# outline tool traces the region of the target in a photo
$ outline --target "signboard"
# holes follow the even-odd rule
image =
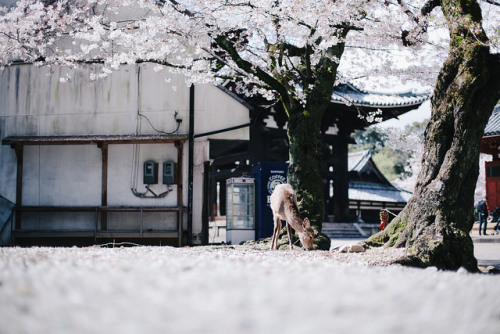
[[[252,176],[255,180],[255,199],[256,197],[255,208],[256,240],[272,236],[274,223],[270,206],[270,197],[274,189],[277,185],[287,183],[287,177],[288,163],[282,162],[258,162],[252,166]]]

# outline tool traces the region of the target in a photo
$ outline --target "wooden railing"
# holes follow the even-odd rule
[[[16,222],[12,229],[12,235],[17,238],[62,237],[86,237],[98,239],[109,238],[131,238],[135,239],[152,238],[167,238],[171,239],[176,238],[178,246],[182,246],[183,214],[188,210],[184,207],[163,207],[109,206],[23,206],[15,208]],[[22,214],[27,212],[40,213],[44,212],[53,213],[77,213],[81,212],[94,213],[94,229],[80,229],[76,228],[68,229],[23,229],[22,224]],[[100,218],[104,217],[111,212],[133,212],[140,213],[138,230],[127,230],[109,229],[105,226],[99,225]],[[143,212],[176,213],[176,230],[154,230],[150,229],[144,230]]]

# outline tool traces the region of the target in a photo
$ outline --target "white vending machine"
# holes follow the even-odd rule
[[[226,181],[226,236],[226,243],[236,245],[249,240],[255,240],[255,186],[253,178],[240,177],[238,178],[231,178]]]

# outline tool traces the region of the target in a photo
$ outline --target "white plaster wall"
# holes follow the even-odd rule
[[[141,65],[140,73],[141,77],[140,95],[139,99],[140,107],[140,113],[148,118],[157,130],[169,133],[175,130],[177,126],[174,116],[177,112],[177,117],[183,121],[179,128],[179,133],[187,134],[189,126],[189,121],[188,117],[189,109],[189,88],[186,84],[184,78],[180,75],[168,75],[167,70],[159,71],[155,71],[153,65]],[[140,133],[155,133],[155,131],[145,117],[139,116]]]
[[[208,140],[202,140],[198,141],[195,141],[194,149],[193,164],[193,235],[201,234],[202,224],[203,191],[203,163],[209,160],[209,144]]]
[[[0,194],[11,202],[15,203],[16,199],[16,188],[17,166],[16,158],[14,150],[7,146],[0,146]]]
[[[199,134],[241,125],[249,122],[249,110],[243,105],[217,87],[210,85],[201,85],[196,87],[196,94],[195,107],[196,111],[195,118],[195,133]],[[211,135],[206,138],[208,139],[249,140],[249,126],[241,129]]]
[[[93,206],[100,205],[101,195],[101,170],[95,166],[101,166],[101,152],[95,145],[64,145],[62,146],[26,146],[24,154],[23,185],[23,205],[60,206]]]
[[[10,66],[1,72],[0,88],[0,99],[3,105],[2,112],[5,123],[3,136],[11,135],[14,130],[16,135],[59,135],[82,134],[122,134],[135,132],[135,122],[137,106],[137,80],[129,80],[135,76],[136,67],[128,67],[102,80],[92,82],[88,79],[92,69],[71,73],[71,81],[63,83],[59,79],[66,76],[67,70],[63,68],[57,68],[37,67],[29,65]]]

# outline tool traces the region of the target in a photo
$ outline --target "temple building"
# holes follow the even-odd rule
[[[335,86],[332,96],[330,107],[325,113],[322,122],[321,134],[323,145],[322,172],[327,220],[338,222],[356,221],[359,215],[355,213],[354,205],[350,199],[350,178],[352,174],[348,165],[352,159],[348,157],[348,145],[354,142],[351,136],[354,131],[363,129],[373,124],[367,121],[367,117],[374,113],[384,121],[399,116],[411,110],[417,109],[423,102],[429,98],[429,94],[419,94],[408,91],[394,94],[360,90],[350,83]],[[251,165],[261,161],[284,162],[288,160],[288,142],[286,134],[286,114],[278,102],[269,108],[261,107],[266,105],[266,101],[255,99],[245,101],[250,107],[251,122],[245,126],[250,126],[250,141],[210,141],[211,162],[211,208],[218,204],[212,215],[225,215],[225,194],[222,186],[227,178],[251,174]],[[379,171],[380,183],[388,186],[390,184]],[[374,166],[372,160],[370,166]]]
[[[379,222],[379,213],[381,209],[385,209],[397,215],[404,207],[411,196],[410,192],[395,187],[380,171],[373,160],[369,150],[354,153],[350,153],[348,158],[349,182],[349,212],[351,217],[355,215],[357,223],[375,223]]]

